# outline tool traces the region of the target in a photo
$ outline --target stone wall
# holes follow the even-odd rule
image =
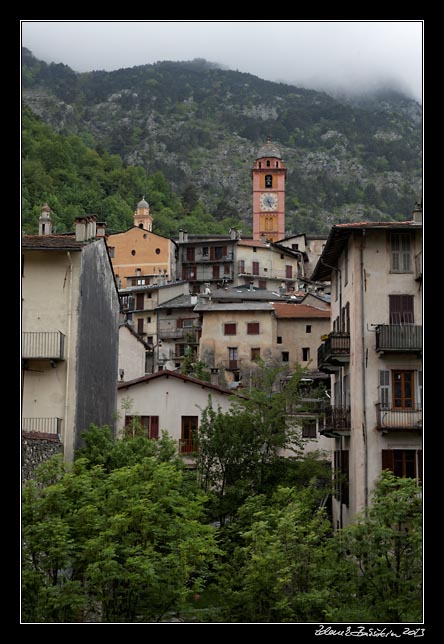
[[[63,446],[58,437],[50,434],[37,434],[29,432],[22,432],[22,482],[33,478],[34,471],[39,464],[47,460],[55,454],[63,454]]]

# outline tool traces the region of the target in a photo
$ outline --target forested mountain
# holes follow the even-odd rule
[[[182,226],[192,232],[225,232],[240,219],[245,233],[252,229],[251,169],[257,150],[268,134],[279,147],[287,167],[286,232],[325,232],[337,221],[401,219],[408,217],[421,190],[421,109],[418,103],[395,92],[382,92],[351,101],[281,83],[266,81],[249,74],[226,70],[200,59],[188,62],[162,62],[109,72],[76,73],[66,65],[40,62],[25,48],[22,57],[23,102],[26,106],[23,121],[23,226],[36,226],[41,201],[47,201],[54,210],[61,230],[70,227],[74,215],[83,212],[95,212],[114,229],[131,225],[134,206],[144,193],[151,206],[156,231],[171,236]]]

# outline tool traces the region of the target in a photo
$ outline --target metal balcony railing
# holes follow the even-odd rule
[[[22,332],[22,359],[43,359],[64,360],[64,351],[65,335],[59,331],[54,332]]]
[[[422,405],[418,404],[408,408],[398,408],[388,404],[378,403],[376,405],[377,429],[383,431],[422,431]]]
[[[338,365],[348,361],[350,357],[350,334],[343,332],[331,332],[323,344],[318,347],[318,367],[321,371],[325,366],[332,365]]]
[[[330,406],[325,408],[325,431],[345,434],[351,432],[351,412],[350,407],[338,406]]]
[[[422,325],[380,325],[376,327],[376,351],[379,352],[385,351],[390,352],[422,352]]]
[[[199,450],[198,449],[197,442],[192,438],[190,439],[179,439],[179,452],[182,454],[189,454],[194,453]]]
[[[42,434],[47,434],[61,437],[62,419],[57,417],[48,418],[22,418],[22,431],[26,432]]]

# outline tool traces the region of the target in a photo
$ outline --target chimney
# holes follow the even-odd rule
[[[52,223],[50,214],[51,210],[46,202],[42,207],[41,212],[39,219],[39,235],[50,235],[52,232]]]
[[[79,217],[75,218],[75,231],[76,241],[77,241],[81,242],[86,240],[86,236],[87,218],[85,217]]]
[[[416,202],[414,210],[412,212],[412,218],[414,222],[418,223],[422,223],[422,200],[420,200]]]
[[[87,228],[86,235],[87,235],[86,239],[89,240],[94,238],[95,240],[96,236],[96,228],[97,216],[95,215],[88,215],[87,218]]]
[[[183,231],[183,240],[184,242],[188,242],[188,233],[187,231]]]
[[[179,243],[183,243],[184,241],[184,233],[183,229],[179,229],[179,240],[178,238]]]
[[[97,222],[96,225],[96,234],[97,238],[100,238],[105,237],[106,231],[106,222]]]
[[[215,385],[219,385],[219,369],[217,368],[210,368],[211,375],[210,376],[210,380],[211,384]]]
[[[76,241],[86,241],[96,237],[96,231],[97,227],[96,225],[97,217],[94,215],[84,215],[86,216],[77,217],[75,220],[75,227]]]
[[[231,228],[229,229],[230,239],[232,240],[236,240],[237,236],[237,232],[236,228]]]
[[[249,291],[254,291],[254,281],[250,281],[249,286]]]
[[[197,304],[198,298],[197,294],[192,294],[190,300],[191,307],[192,306],[196,306]]]

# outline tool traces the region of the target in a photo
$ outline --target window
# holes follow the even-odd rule
[[[276,339],[277,344],[282,344],[282,336],[277,336],[277,341]]]
[[[229,360],[229,369],[237,369],[238,367],[238,351],[237,347],[230,347],[228,348]]]
[[[392,233],[390,236],[391,262],[390,271],[398,273],[407,273],[411,272],[411,237],[409,233]]]
[[[108,249],[110,258],[114,258],[115,256],[115,247],[109,246]]]
[[[416,379],[414,370],[379,370],[379,402],[382,409],[391,409],[395,410],[410,409],[415,408],[415,400],[417,397],[422,405],[422,371],[416,372]]]
[[[145,278],[138,278],[137,281],[137,285],[145,285]]]
[[[414,382],[414,372],[405,370],[392,370],[392,394],[393,408],[398,409],[408,409],[414,407],[414,390],[413,386]]]
[[[267,284],[266,280],[261,280],[260,278],[258,281],[258,288],[262,289],[266,289]]]
[[[159,255],[161,253],[161,249],[160,248],[156,248],[155,251],[155,253]]]
[[[147,298],[150,299],[152,298],[152,293],[147,293]]]
[[[253,275],[259,275],[259,262],[255,261],[253,262],[252,263],[252,271]]]
[[[251,361],[256,361],[260,359],[260,348],[251,348]]]
[[[194,247],[187,247],[186,250],[186,261],[190,261],[194,262],[195,258],[195,251]]]
[[[306,333],[311,333],[312,329],[312,325],[306,325]]]
[[[422,482],[422,450],[406,449],[408,450],[400,450],[382,449],[382,468],[383,470],[387,469],[393,472],[396,476],[404,478],[417,478]]]
[[[208,257],[209,251],[208,246],[204,246],[202,249],[202,256],[207,257]]]
[[[144,431],[144,435],[145,435],[150,439],[158,439],[159,433],[159,416],[135,416],[129,415],[125,417],[125,427],[133,431],[137,428],[137,425],[139,422]]]
[[[224,275],[229,275],[230,273],[230,264],[224,264]]]
[[[270,167],[270,160],[267,160],[266,162],[266,166],[269,167]]]
[[[138,310],[142,310],[144,307],[144,294],[142,293],[138,293],[136,296],[136,309]]]
[[[253,252],[257,252],[257,247],[253,247]]]
[[[151,323],[151,316],[148,316],[147,319],[147,323]]]
[[[134,256],[136,255],[136,251],[135,250],[131,250],[131,255]]]
[[[282,362],[289,362],[289,352],[287,351],[285,351],[281,353],[282,358]]]
[[[137,333],[139,334],[143,334],[144,330],[144,322],[143,318],[139,318],[137,321]]]
[[[272,175],[268,175],[265,175],[265,188],[272,188],[273,186],[273,179]],[[268,164],[270,163],[268,162],[267,162]]]
[[[346,450],[335,450],[334,455],[334,495],[336,499],[341,500],[343,504],[349,506],[349,452]]]
[[[302,348],[302,359],[303,361],[307,361],[310,360],[310,348],[304,347],[306,348]]]
[[[286,278],[288,279],[292,279],[292,266],[290,265],[286,265],[285,270],[286,274]]]
[[[393,325],[410,324],[414,324],[414,299],[413,295],[389,295],[390,324]]]
[[[212,275],[213,279],[219,279],[220,275],[219,265],[213,265],[212,270]]]
[[[224,335],[236,335],[236,323],[225,323],[224,326]]]
[[[183,357],[185,354],[185,344],[177,343],[179,344],[175,344],[175,357]]]
[[[239,260],[238,265],[238,272],[242,274],[245,273],[245,260]]]
[[[185,328],[193,328],[194,319],[192,318],[188,318],[190,319],[183,319],[182,322],[182,327]]]
[[[316,438],[316,420],[307,420],[303,422],[302,431],[302,437],[305,438]]]
[[[250,335],[256,335],[260,333],[259,324],[258,322],[249,322],[251,323],[247,323],[247,334]]]
[[[195,451],[198,426],[198,416],[181,416],[181,432],[180,449],[181,453],[189,453]]]
[[[219,260],[223,258],[225,256],[227,256],[227,247],[225,246],[217,246],[215,247],[211,247],[210,254],[210,259]]]
[[[295,243],[291,245],[291,246],[293,250],[298,250],[299,248],[299,244]]]
[[[153,336],[148,336],[147,339],[147,343],[148,345],[152,345],[154,344],[153,340]]]

